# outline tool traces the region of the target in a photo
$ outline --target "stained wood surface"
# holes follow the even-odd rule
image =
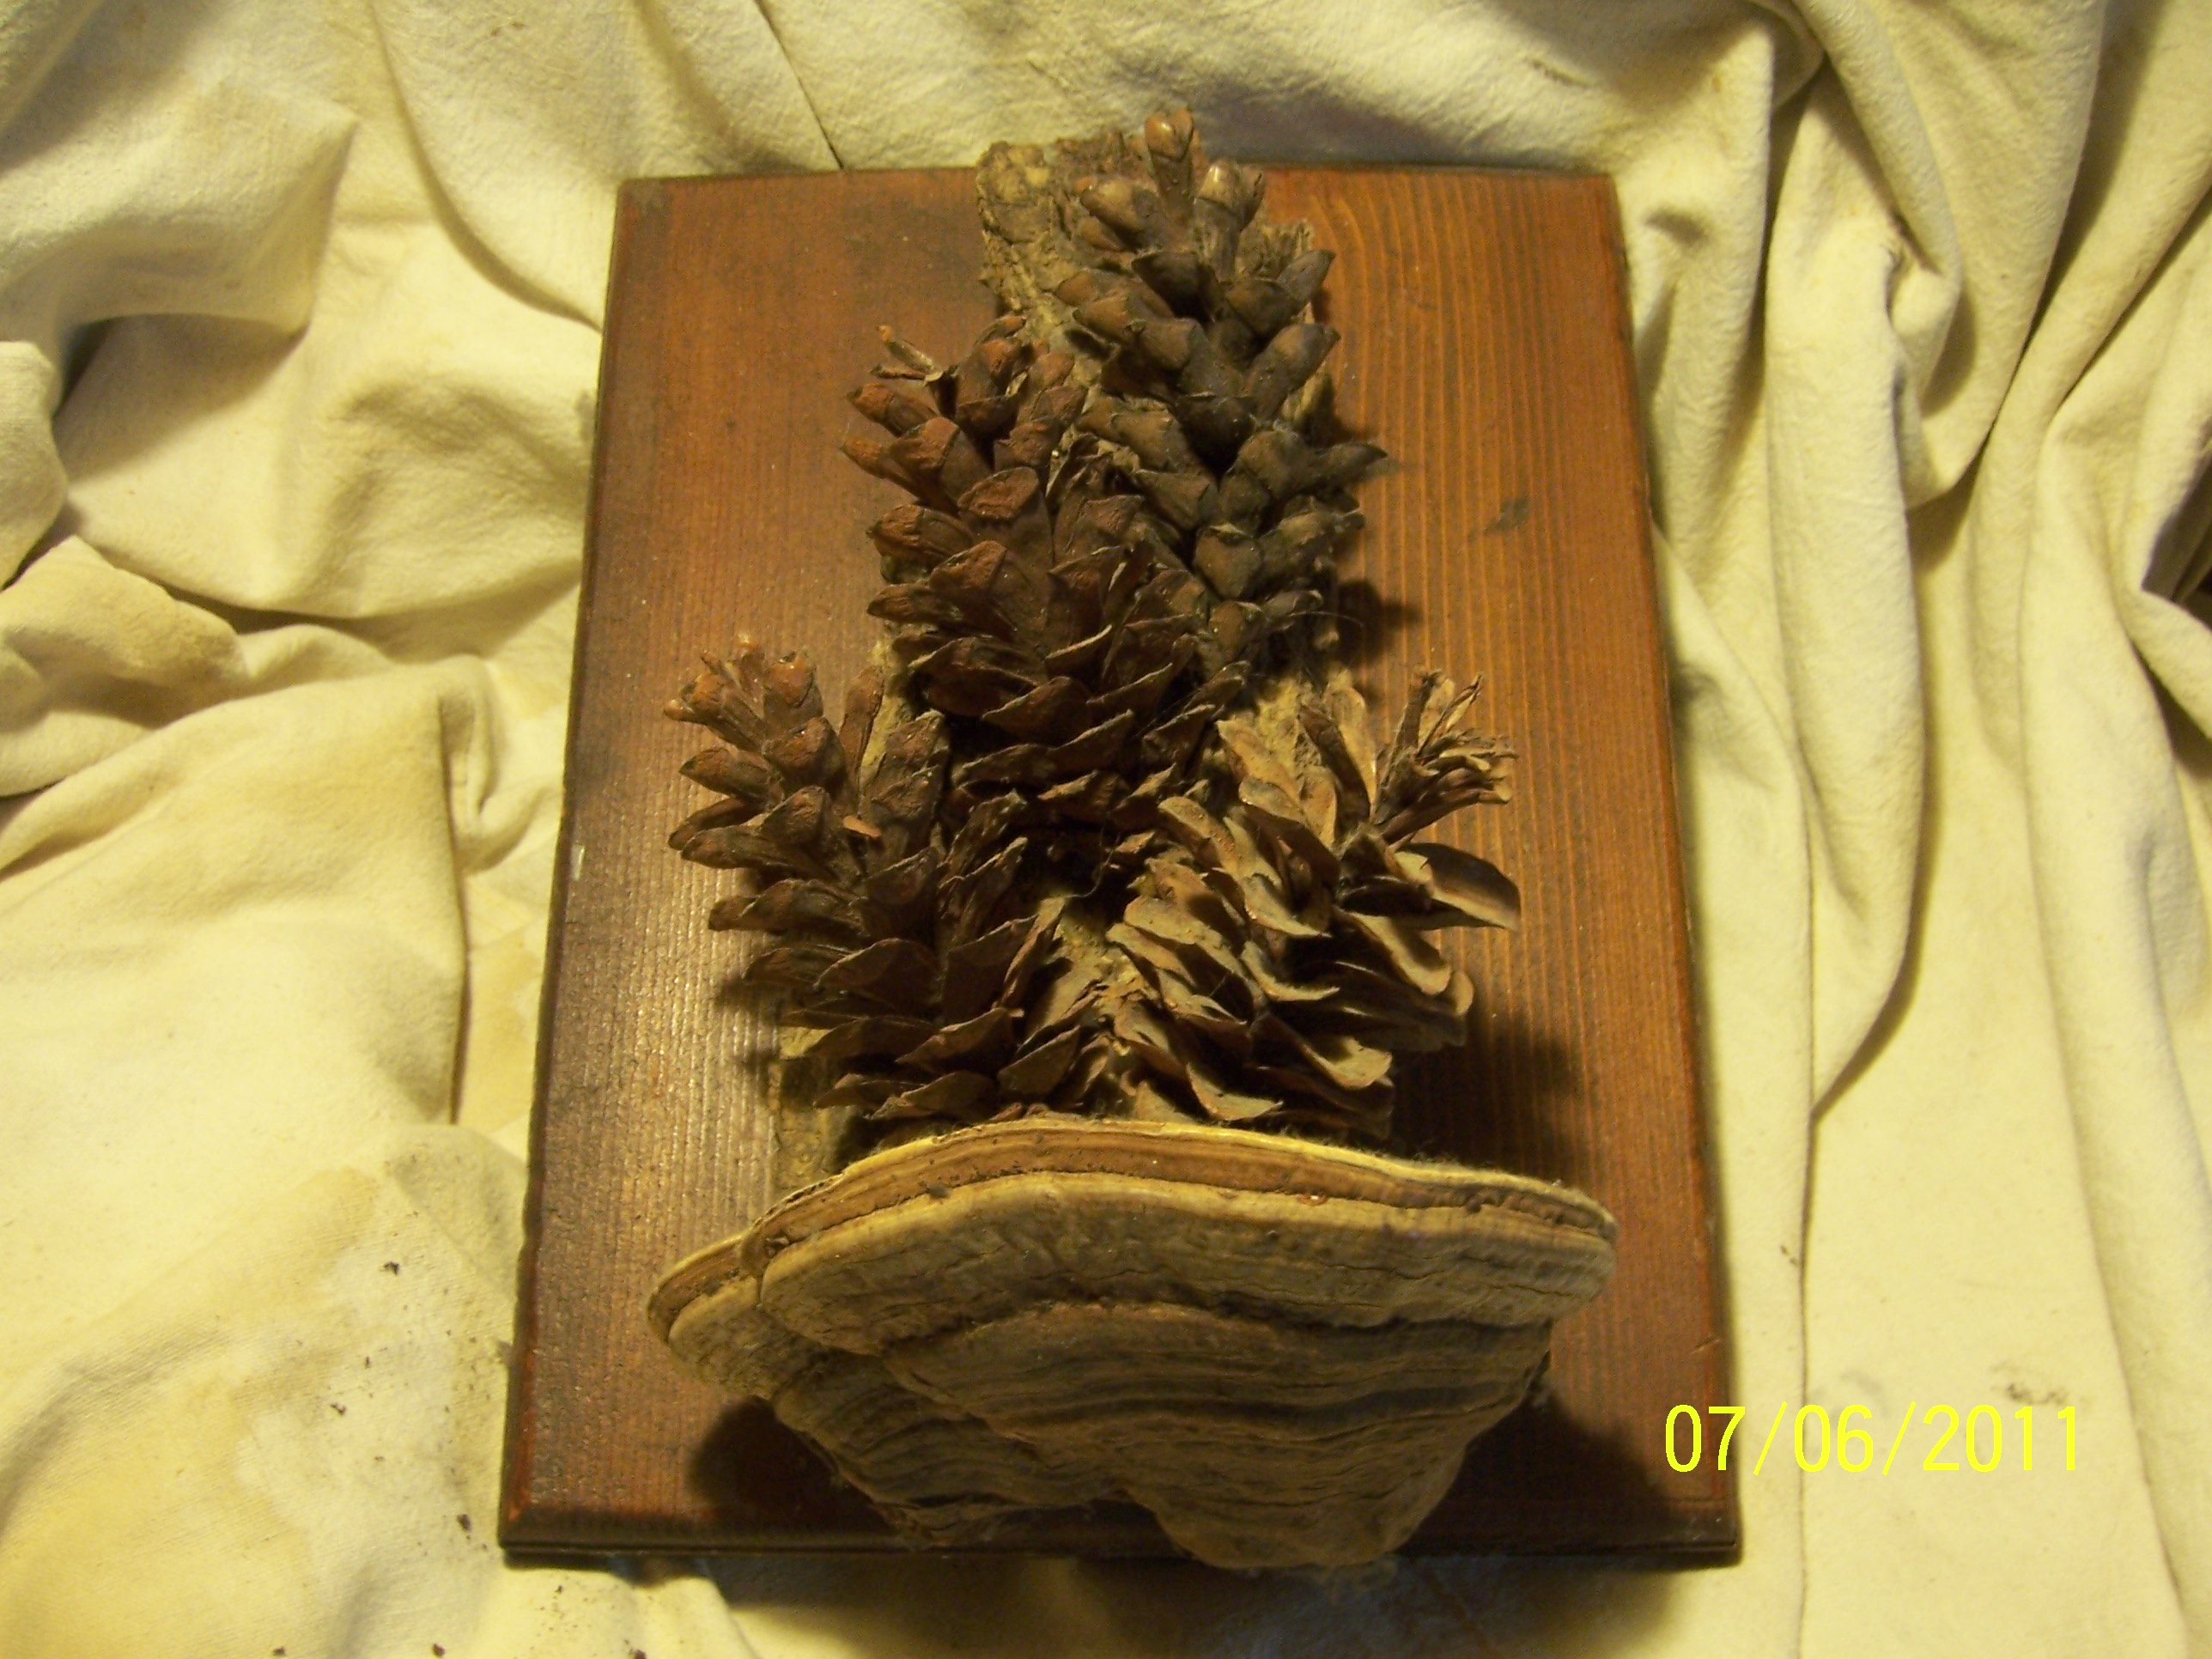
[[[863,529],[899,497],[836,453],[883,322],[949,360],[989,320],[969,173],[941,172],[633,182],[619,204],[568,753],[567,808],[549,954],[501,1538],[514,1549],[870,1550],[897,1547],[874,1513],[760,1407],[733,1407],[684,1373],[647,1325],[646,1296],[668,1264],[744,1226],[811,1168],[805,1127],[769,1109],[766,1024],[726,989],[741,946],[704,926],[726,876],[682,863],[664,838],[702,797],[676,770],[702,738],[658,714],[698,657],[748,632],[775,650],[808,648],[831,703],[872,646],[876,561]],[[1519,879],[1525,914],[1518,933],[1453,934],[1480,990],[1474,1042],[1463,1052],[1404,1061],[1399,1125],[1415,1149],[1572,1182],[1620,1218],[1619,1273],[1595,1306],[1560,1327],[1543,1394],[1476,1444],[1452,1493],[1408,1547],[1411,1553],[1592,1553],[1692,1560],[1725,1558],[1737,1538],[1733,1487],[1711,1468],[1672,1471],[1662,1443],[1669,1409],[1726,1400],[1662,654],[1613,191],[1604,179],[1468,171],[1285,168],[1270,173],[1269,210],[1306,219],[1338,256],[1321,308],[1345,338],[1332,362],[1343,418],[1389,448],[1395,469],[1360,488],[1369,526],[1347,554],[1364,683],[1393,711],[1420,667],[1486,676],[1488,721],[1522,750],[1515,803],[1465,815],[1455,836]],[[1006,1549],[1121,1553],[1165,1551],[1141,1511],[1111,1507],[1008,1537]]]

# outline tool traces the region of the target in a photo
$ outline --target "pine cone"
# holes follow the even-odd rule
[[[1332,608],[1334,551],[1362,523],[1349,488],[1382,458],[1372,444],[1329,441],[1330,398],[1321,366],[1338,337],[1310,313],[1333,255],[1312,247],[1304,225],[1273,225],[1260,216],[1264,175],[1224,161],[1208,162],[1187,111],[1152,117],[1139,143],[1113,134],[1047,155],[1033,147],[996,146],[985,159],[978,181],[994,284],[1039,339],[1070,341],[1081,374],[1087,360],[1100,390],[1079,420],[1127,484],[1142,495],[1171,546],[1207,586],[1209,642],[1224,659],[1255,658],[1275,633]]]
[[[1364,702],[1346,682],[1297,701],[1295,722],[1230,718],[1219,728],[1235,792],[1217,814],[1188,798],[1163,808],[1160,835],[1171,844],[1149,860],[1124,916],[1108,933],[1137,969],[1115,1001],[1114,1030],[1151,1073],[1132,1091],[1167,1087],[1206,1118],[1240,1125],[1265,1119],[1379,1142],[1389,1133],[1393,1054],[1461,1043],[1474,988],[1428,936],[1443,927],[1515,925],[1519,904],[1513,884],[1488,862],[1447,845],[1408,837],[1461,804],[1504,800],[1510,750],[1468,725],[1477,685],[1461,690],[1433,673],[1414,688],[1396,738],[1378,759],[1368,746]]]
[[[1436,927],[1511,921],[1512,885],[1486,863],[1410,836],[1460,805],[1504,798],[1504,749],[1467,728],[1472,696],[1431,676],[1378,763],[1350,687],[1299,694],[1328,680],[1337,550],[1360,522],[1350,487],[1382,458],[1371,444],[1334,441],[1324,360],[1337,337],[1310,313],[1331,256],[1261,214],[1261,175],[1205,155],[1186,112],[1054,151],[996,147],[978,173],[990,277],[1010,309],[951,366],[884,329],[884,357],[851,401],[878,430],[849,437],[846,453],[909,495],[871,529],[884,580],[869,609],[890,627],[888,677],[864,680],[833,734],[804,658],[766,661],[750,642],[689,688],[668,712],[726,738],[684,769],[727,798],[688,820],[673,842],[690,859],[749,873],[709,921],[768,935],[744,976],[787,993],[786,1024],[821,1032],[811,1051],[836,1072],[823,1102],[860,1107],[866,1140],[1046,1109],[1276,1123],[1376,1139],[1387,1130],[1392,1053],[1461,1040],[1472,989],[1426,937]]]
[[[784,1023],[822,1032],[808,1053],[838,1069],[838,1082],[820,1103],[858,1105],[873,1126],[909,1120],[984,1121],[1002,1109],[1002,1096],[1027,1105],[1049,1104],[1070,1079],[1086,1032],[1074,997],[1052,994],[1058,904],[1037,905],[1018,883],[1027,842],[1006,837],[1012,813],[1003,805],[978,810],[949,840],[936,829],[949,755],[942,714],[884,720],[881,678],[865,675],[849,696],[841,731],[829,728],[811,665],[799,654],[766,662],[757,647],[744,641],[732,660],[713,662],[665,710],[672,718],[705,726],[726,740],[685,763],[685,775],[726,797],[686,820],[670,842],[689,860],[748,874],[747,889],[715,904],[708,925],[763,933],[769,941],[745,965],[744,980],[785,993]]]
[[[1007,792],[1021,798],[1014,822],[1044,834],[1053,861],[1071,869],[1096,864],[1104,842],[1151,827],[1159,801],[1178,792],[1212,720],[1244,693],[1247,668],[1224,660],[1202,671],[1204,591],[1128,493],[1109,493],[1109,477],[1069,425],[1089,394],[1069,380],[1073,359],[1020,340],[1018,319],[1001,319],[960,366],[948,369],[886,331],[887,359],[851,401],[892,436],[848,439],[847,453],[915,496],[881,519],[872,531],[887,580],[870,611],[894,626],[893,645],[916,695],[949,716],[953,761],[950,812],[958,822]]]

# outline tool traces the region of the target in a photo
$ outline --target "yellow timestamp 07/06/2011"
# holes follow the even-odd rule
[[[2038,1445],[2038,1408],[2026,1404],[2005,1413],[1992,1404],[1976,1405],[1965,1411],[1941,1403],[1923,1407],[1910,1401],[1883,1449],[1875,1433],[1871,1407],[1854,1403],[1832,1414],[1819,1404],[1776,1407],[1751,1468],[1759,1474],[1786,1435],[1786,1449],[1802,1472],[1891,1473],[1895,1470],[1992,1473],[2003,1467],[2031,1474],[2039,1468],[2074,1470],[2076,1453],[2075,1407],[2043,1407],[2046,1427],[2042,1446]],[[1687,1474],[1710,1460],[1717,1470],[1727,1471],[1741,1451],[1735,1438],[1746,1414],[1742,1407],[1680,1405],[1670,1409],[1664,1425],[1664,1450],[1669,1468]]]

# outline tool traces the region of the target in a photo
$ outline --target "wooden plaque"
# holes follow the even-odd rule
[[[833,704],[877,637],[865,608],[879,577],[864,527],[899,497],[836,453],[884,322],[941,357],[956,359],[992,314],[966,171],[635,181],[621,195],[604,349],[597,452],[568,740],[566,811],[548,957],[501,1534],[509,1548],[562,1551],[896,1549],[874,1511],[759,1406],[732,1406],[685,1374],[647,1326],[646,1296],[666,1265],[749,1224],[804,1163],[805,1123],[778,1121],[765,1100],[772,1031],[725,989],[741,946],[704,926],[726,876],[680,861],[665,836],[702,798],[676,769],[702,739],[658,712],[697,661],[748,632],[773,650],[808,648]],[[1402,1061],[1400,1128],[1415,1149],[1571,1182],[1620,1218],[1619,1273],[1598,1302],[1560,1325],[1540,1395],[1474,1445],[1455,1489],[1407,1547],[1420,1553],[1576,1553],[1692,1560],[1727,1559],[1738,1537],[1733,1487],[1707,1461],[1677,1474],[1663,1453],[1668,1410],[1726,1399],[1661,643],[1613,191],[1605,179],[1453,170],[1283,168],[1269,175],[1268,210],[1306,220],[1337,256],[1321,310],[1345,337],[1332,362],[1343,419],[1392,453],[1395,468],[1360,487],[1369,525],[1344,557],[1361,680],[1393,712],[1420,667],[1486,677],[1487,724],[1520,748],[1515,802],[1462,815],[1455,833],[1520,881],[1525,916],[1517,933],[1451,934],[1478,986],[1476,1033],[1465,1051]],[[1009,1550],[1164,1553],[1149,1516],[1123,1507],[1082,1510],[1006,1540]]]

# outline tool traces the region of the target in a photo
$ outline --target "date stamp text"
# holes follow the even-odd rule
[[[1939,1473],[2075,1468],[2075,1407],[2023,1405],[2008,1413],[1984,1403],[1965,1411],[1941,1402],[1924,1407],[1910,1401],[1893,1431],[1878,1436],[1870,1407],[1854,1403],[1832,1415],[1825,1406],[1778,1407],[1758,1447],[1751,1473],[1759,1474],[1778,1449],[1807,1474],[1831,1471],[1889,1474],[1899,1468]],[[1726,1472],[1748,1447],[1736,1437],[1747,1413],[1741,1406],[1696,1407],[1684,1403],[1671,1408],[1663,1428],[1668,1465],[1678,1473],[1688,1473],[1707,1463]]]

